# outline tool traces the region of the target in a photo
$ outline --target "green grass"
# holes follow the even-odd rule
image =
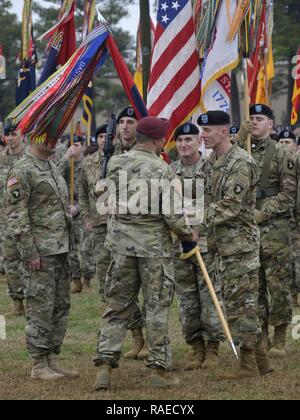
[[[300,382],[300,340],[294,342],[289,333],[289,356],[284,360],[274,362],[275,373],[259,379],[245,380],[237,382],[217,381],[216,377],[220,371],[234,363],[233,356],[227,344],[223,345],[221,351],[221,368],[214,373],[203,371],[185,372],[183,369],[185,361],[185,355],[189,348],[182,338],[178,315],[176,302],[174,302],[171,313],[171,332],[175,374],[181,379],[181,386],[175,389],[161,391],[152,389],[149,385],[149,371],[142,362],[122,360],[119,370],[113,371],[113,390],[108,393],[94,393],[92,387],[98,371],[91,362],[95,352],[98,332],[101,320],[101,311],[102,307],[95,283],[91,292],[86,292],[72,298],[72,307],[69,326],[61,357],[64,365],[79,370],[80,378],[70,381],[64,380],[54,383],[45,383],[30,381],[30,374],[31,366],[27,355],[24,336],[24,319],[17,319],[11,316],[7,316],[7,341],[0,340],[0,400],[7,400],[49,400],[81,399],[130,400],[190,400],[214,399],[231,400],[255,400],[259,399],[276,400],[300,399],[300,387],[296,386],[297,381]],[[0,315],[7,314],[11,308],[11,304],[6,292],[5,279],[0,277]],[[130,337],[128,333],[125,350],[130,348]]]

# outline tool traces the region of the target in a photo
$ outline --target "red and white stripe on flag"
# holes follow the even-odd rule
[[[192,115],[199,104],[200,100],[200,77],[199,56],[197,51],[193,13],[192,4],[191,0],[159,0],[158,5],[157,19],[152,60],[147,107],[150,115],[162,118],[166,118],[170,120],[170,130],[168,134],[170,138],[175,129]]]

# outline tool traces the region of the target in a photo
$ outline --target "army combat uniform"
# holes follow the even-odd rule
[[[257,192],[256,208],[263,215],[263,219],[260,223],[261,242],[260,247],[260,260],[261,266],[259,274],[260,285],[259,300],[259,313],[265,341],[268,346],[269,325],[275,326],[275,332],[272,351],[272,355],[283,355],[286,338],[286,330],[292,319],[292,304],[291,289],[293,273],[293,258],[290,240],[290,227],[289,222],[294,208],[297,185],[295,159],[291,152],[283,145],[275,142],[270,138],[258,141],[252,138],[252,155],[257,164],[258,178],[259,178]]]
[[[71,277],[73,281],[81,281],[82,276],[86,281],[90,281],[93,278],[95,269],[94,269],[93,246],[92,238],[90,234],[86,229],[81,216],[81,208],[79,203],[80,189],[80,179],[84,163],[83,158],[78,161],[74,160],[74,205],[78,210],[78,214],[73,219],[73,249],[70,253],[70,259]],[[64,178],[68,187],[69,192],[70,194],[70,178],[71,174],[70,161],[62,159],[58,165],[61,174]]]
[[[296,156],[296,163],[297,185],[297,190],[295,207],[294,214],[294,219],[291,223],[291,237],[293,253],[294,261],[294,274],[292,284],[292,294],[296,301],[297,296],[300,292],[300,156],[299,152]]]
[[[235,342],[239,344],[244,349],[254,350],[259,334],[258,309],[258,280],[259,258],[259,231],[254,221],[254,210],[257,179],[255,162],[246,152],[237,146],[233,146],[226,154],[217,159],[216,154],[212,153],[207,163],[207,179],[206,188],[207,204],[205,222],[212,234],[217,247],[218,271],[223,283],[223,294],[229,326]]]
[[[35,365],[45,368],[46,358],[52,354],[59,354],[66,332],[70,306],[70,283],[68,254],[70,249],[70,236],[71,220],[67,208],[68,194],[65,182],[52,162],[39,159],[29,152],[26,156],[15,164],[9,171],[7,185],[7,219],[8,233],[15,241],[20,257],[25,265],[30,261],[41,260],[41,269],[37,271],[30,271],[26,286],[26,339],[28,351]]]
[[[6,179],[11,166],[23,156],[24,152],[23,150],[19,155],[9,155],[9,150],[8,148],[0,153],[0,201],[2,206],[2,210],[0,214],[0,271],[5,271],[8,284],[8,291],[9,295],[13,301],[23,301],[25,297],[25,283],[26,271],[22,265],[17,251],[15,242],[7,237],[7,230],[5,212],[5,201]]]
[[[100,294],[105,301],[104,292],[105,281],[108,268],[111,261],[111,256],[110,251],[105,248],[104,245],[107,233],[107,215],[100,216],[100,215],[97,211],[97,197],[95,194],[95,188],[101,173],[101,161],[102,159],[100,151],[99,151],[86,159],[83,166],[80,179],[79,203],[81,211],[81,217],[84,224],[91,223],[93,227],[92,230],[94,250],[95,250],[96,274],[98,282]]]
[[[185,367],[187,370],[202,367],[205,356],[204,340],[208,342],[208,347],[214,347],[216,354],[219,342],[224,340],[223,330],[209,291],[199,267],[190,260],[185,261],[181,261],[178,253],[175,259],[175,287],[180,303],[180,317],[186,342],[193,347],[195,353],[200,352],[199,357],[197,358],[198,364],[193,361]],[[209,253],[208,248],[207,237],[203,233],[203,226],[199,219],[199,225],[194,228],[199,227],[201,236],[199,243],[200,250],[219,300],[220,305],[224,308],[222,296],[222,287],[219,276],[216,275],[215,257],[214,252],[215,248],[211,248]],[[203,195],[204,193],[204,188],[206,161],[200,158],[196,165],[186,166],[180,161],[174,162],[171,166],[176,176],[181,179],[182,183],[186,180],[190,179],[194,182],[201,180],[203,181]],[[193,197],[193,209],[196,205],[196,197]],[[209,348],[207,351],[207,360],[209,357]],[[183,251],[179,249],[180,253]]]
[[[148,214],[139,214],[131,215],[117,206],[116,214],[110,218],[106,247],[112,252],[113,260],[109,269],[106,295],[107,299],[107,307],[103,316],[103,323],[98,345],[98,356],[94,359],[95,365],[108,364],[115,368],[118,367],[124,341],[129,321],[138,308],[137,303],[137,297],[141,287],[143,291],[146,310],[147,341],[149,352],[148,367],[160,367],[166,369],[171,366],[171,354],[168,323],[169,309],[173,299],[174,289],[174,269],[172,257],[173,247],[170,233],[170,229],[180,237],[186,236],[191,239],[191,231],[186,225],[184,217],[158,214],[151,214],[150,201],[145,206]],[[149,189],[151,179],[171,181],[174,177],[172,169],[153,153],[146,151],[140,146],[135,146],[131,151],[120,156],[112,158],[109,164],[108,179],[114,182],[117,187],[117,198],[120,194],[119,175],[120,171],[127,172],[127,185],[133,181],[144,181]],[[127,195],[130,202],[131,191]],[[158,198],[161,204],[161,192]]]

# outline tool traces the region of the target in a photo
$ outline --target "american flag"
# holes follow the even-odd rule
[[[150,115],[170,119],[170,125],[169,138],[178,126],[191,117],[200,102],[200,79],[199,56],[197,51],[192,4],[191,0],[159,0],[158,4],[157,23],[156,27],[150,79],[149,83],[148,108]]]

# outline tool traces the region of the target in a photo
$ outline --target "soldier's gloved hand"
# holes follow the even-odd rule
[[[193,264],[197,264],[197,261],[195,257],[195,253],[198,251],[200,252],[197,242],[191,241],[183,241],[182,244],[183,253],[181,254],[180,259],[184,261],[186,260],[190,260]]]
[[[261,211],[256,209],[255,208],[254,214],[254,218],[256,223],[259,225],[265,222],[267,219],[266,215]]]
[[[36,271],[40,271],[41,269],[41,259],[39,258],[37,259],[33,259],[28,261],[27,265],[28,269],[35,272]]]
[[[71,217],[75,217],[79,214],[79,210],[78,206],[69,206],[69,210],[71,215],[73,216]]]
[[[248,136],[252,133],[253,125],[252,121],[248,120],[245,120],[242,124],[238,133],[238,137],[245,141],[247,140]]]

